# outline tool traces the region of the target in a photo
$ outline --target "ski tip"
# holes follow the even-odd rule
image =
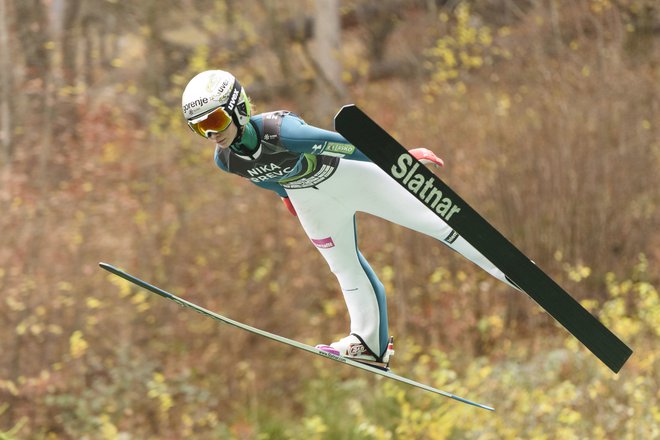
[[[339,120],[340,120],[345,117],[350,117],[351,114],[355,114],[357,112],[362,113],[362,111],[354,104],[348,104],[341,107],[341,108],[334,117],[335,123]]]
[[[355,108],[357,108],[356,104],[350,103],[352,104],[346,104],[342,106],[338,113],[338,114],[346,111],[350,111],[350,109]]]
[[[114,266],[110,264],[103,262],[99,262],[99,266],[103,269],[114,274],[119,274],[120,270],[118,269]]]

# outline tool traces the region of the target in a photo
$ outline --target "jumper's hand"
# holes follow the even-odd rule
[[[284,204],[292,215],[297,216],[297,213],[290,200],[288,197],[281,197],[281,199]]]
[[[431,150],[424,148],[416,148],[408,151],[412,156],[419,161],[424,164],[431,164],[437,167],[444,167],[444,161],[440,158],[435,155]]]

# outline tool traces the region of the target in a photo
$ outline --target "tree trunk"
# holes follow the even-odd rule
[[[62,83],[58,84],[60,92],[64,91],[54,102],[56,111],[55,122],[55,131],[66,138],[65,142],[59,143],[55,150],[55,155],[62,159],[62,163],[58,163],[58,168],[61,172],[58,178],[66,178],[69,172],[70,163],[67,157],[70,152],[70,148],[63,148],[62,144],[67,143],[74,145],[79,144],[79,138],[77,130],[78,125],[70,122],[78,120],[78,105],[79,97],[83,92],[80,88],[79,67],[78,58],[80,34],[79,17],[81,6],[81,0],[65,0],[60,23],[61,29],[60,39],[61,43],[61,73]]]
[[[316,6],[314,31],[314,53],[313,58],[316,70],[316,105],[317,119],[321,121],[331,121],[331,116],[335,114],[341,101],[345,95],[345,90],[342,80],[342,64],[339,58],[341,39],[341,28],[339,4],[339,0],[316,0]]]
[[[77,61],[78,44],[77,43],[79,33],[77,24],[80,7],[80,0],[67,0],[64,6],[64,11],[61,24],[62,26],[61,44],[62,50],[62,75],[65,87],[75,90],[78,76]]]
[[[14,2],[15,16],[20,18],[21,25],[17,27],[19,41],[21,45],[21,50],[25,58],[26,81],[40,80],[48,76],[50,68],[50,57],[47,43],[50,35],[48,27],[46,9],[40,0],[23,0]]]
[[[0,0],[0,163],[9,164],[13,156],[12,141],[12,79],[13,67],[10,50],[8,24],[8,10],[6,0]]]

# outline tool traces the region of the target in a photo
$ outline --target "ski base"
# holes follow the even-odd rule
[[[138,286],[187,308],[191,309],[203,315],[226,324],[287,345],[347,365],[390,379],[473,406],[490,411],[494,411],[493,407],[472,401],[464,398],[393,373],[387,369],[383,369],[329,353],[306,344],[253,327],[226,317],[206,309],[146,282],[109,264],[101,262],[99,264],[101,268]]]

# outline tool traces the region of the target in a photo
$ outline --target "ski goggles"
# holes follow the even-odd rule
[[[196,133],[203,137],[208,138],[211,134],[224,131],[228,128],[232,121],[231,116],[221,107],[219,107],[206,114],[188,121],[187,122],[190,128]]]

